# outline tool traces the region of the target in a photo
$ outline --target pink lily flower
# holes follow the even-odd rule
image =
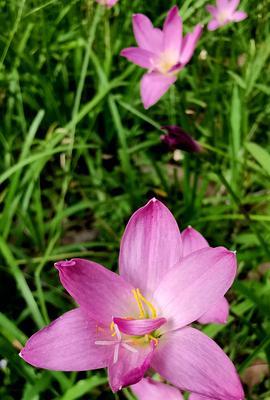
[[[110,8],[115,5],[118,1],[119,0],[95,0],[99,3]]]
[[[212,19],[208,25],[208,30],[213,31],[220,27],[225,25],[231,22],[238,22],[243,20],[247,18],[247,14],[242,11],[236,11],[239,4],[240,0],[216,0],[216,7],[211,5],[206,6],[207,11],[212,15]]]
[[[133,214],[126,228],[121,243],[119,262],[120,276],[94,262],[81,259],[57,262],[55,265],[59,272],[62,284],[79,305],[79,308],[69,311],[35,334],[29,339],[21,353],[23,359],[34,366],[53,370],[80,371],[108,367],[110,386],[114,392],[122,388],[139,382],[150,367],[175,386],[184,390],[221,400],[241,400],[244,396],[241,384],[233,364],[217,344],[201,332],[189,325],[203,315],[222,298],[231,285],[236,275],[236,257],[234,253],[222,247],[213,248],[205,247],[184,257],[184,248],[178,226],[170,211],[159,201],[153,199]]]
[[[143,379],[136,384],[131,386],[132,391],[136,396],[140,400],[165,400],[163,399],[170,400],[185,400],[181,393],[178,389],[172,386],[152,379],[148,377]]]
[[[169,11],[162,30],[154,27],[149,19],[144,14],[135,14],[133,17],[133,29],[135,38],[139,47],[132,47],[121,50],[121,55],[125,57],[130,61],[149,71],[142,77],[140,88],[142,101],[145,109],[147,109],[153,105],[166,93],[169,88],[176,80],[178,74],[190,60],[202,32],[202,25],[197,25],[192,33],[188,33],[184,38],[182,34],[182,20],[176,5]]]

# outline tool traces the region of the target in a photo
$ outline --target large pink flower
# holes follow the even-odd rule
[[[131,217],[122,239],[119,260],[120,276],[93,262],[81,259],[57,262],[56,267],[59,272],[61,282],[80,307],[65,314],[31,337],[20,354],[26,361],[35,366],[54,370],[77,371],[108,367],[109,380],[113,392],[140,381],[150,366],[167,380],[181,389],[222,400],[243,400],[243,390],[233,364],[216,343],[201,332],[189,325],[205,314],[212,306],[220,301],[233,282],[236,272],[236,255],[222,247],[212,248],[208,246],[192,252],[185,245],[185,234],[183,242],[176,222],[169,210],[159,201],[152,199],[147,205],[140,209]],[[190,254],[185,256],[187,250]]]
[[[178,72],[190,61],[197,43],[202,31],[202,25],[197,25],[192,33],[188,33],[184,38],[182,34],[182,21],[177,6],[174,6],[168,13],[167,17],[163,26],[163,30],[154,27],[149,19],[144,14],[135,14],[133,17],[133,29],[135,38],[139,47],[131,47],[122,50],[121,55],[125,57],[132,62],[149,71],[141,79],[141,96],[143,104],[146,109],[156,103],[176,80]]]
[[[212,18],[208,25],[208,30],[212,31],[231,22],[238,22],[243,20],[247,18],[247,14],[242,11],[236,11],[239,4],[240,0],[216,0],[216,7],[211,5],[206,6],[207,11],[212,15]]]

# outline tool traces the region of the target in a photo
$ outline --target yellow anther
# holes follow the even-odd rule
[[[133,289],[132,292],[138,305],[140,313],[139,318],[145,318],[146,316],[141,300],[139,296],[138,297],[138,292],[136,292],[140,289]]]
[[[157,316],[157,312],[153,305],[142,295],[139,289],[136,289],[136,292],[138,297],[142,302],[146,304],[151,312],[152,315],[151,316],[152,318],[156,318]]]
[[[111,336],[114,337],[116,334],[114,326],[115,326],[115,323],[112,321],[110,325],[110,330],[113,331],[114,331]]]

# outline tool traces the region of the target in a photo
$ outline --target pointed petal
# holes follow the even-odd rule
[[[173,216],[166,206],[156,199],[152,199],[146,205],[135,212],[129,221],[125,231],[121,242],[119,262],[120,274],[124,279],[136,288],[139,288],[145,297],[152,296],[152,293],[170,268],[180,260],[182,253],[182,247],[180,231]]]
[[[123,49],[120,54],[122,56],[126,58],[130,61],[137,65],[141,66],[140,67],[149,69],[152,68],[152,61],[155,57],[154,53],[150,52],[150,51],[135,47],[131,47],[129,48]]]
[[[20,354],[24,360],[35,367],[53,370],[72,371],[82,371],[107,367],[112,357],[112,349],[106,346],[97,346],[95,342],[99,336],[97,323],[89,318],[82,310],[78,308],[64,314],[50,324],[33,335],[27,342]]]
[[[182,20],[179,14],[178,6],[173,6],[170,10],[164,23],[163,30],[164,37],[163,38],[164,42],[163,46],[165,54],[170,54],[172,59],[174,58],[176,64],[179,60],[179,57],[181,48],[182,40]]]
[[[222,400],[242,400],[244,397],[243,389],[235,369],[231,361],[216,343],[201,332],[191,327],[187,327],[176,331],[168,333],[160,341],[152,361],[151,366],[163,377],[174,385],[184,390],[201,394],[211,398]]]
[[[214,248],[209,247],[197,251],[182,259],[180,263],[174,267],[163,277],[162,281],[153,296],[152,302],[157,307],[159,314],[167,319],[168,323],[161,328],[161,331],[176,329],[187,325],[196,320],[209,310],[213,304],[217,303],[225,294],[232,284],[236,274],[236,258],[235,254],[222,247]]]
[[[75,259],[68,261],[59,261],[55,265],[59,272],[61,283],[79,305],[85,309],[90,317],[95,320],[100,322],[105,325],[110,325],[113,316],[125,317],[130,316],[135,317],[138,313],[137,305],[134,299],[132,292],[133,287],[126,282],[123,278],[98,264],[84,259]]]
[[[187,256],[193,252],[209,246],[209,245],[205,238],[196,230],[190,226],[184,230],[181,235],[182,239],[183,247],[183,257]]]
[[[157,72],[151,72],[153,73],[148,73],[144,75],[141,81],[141,86],[140,88],[142,101],[145,109],[149,108],[153,105],[166,93],[169,88],[176,80],[176,76],[169,76],[161,74]]]
[[[213,19],[208,23],[207,27],[209,31],[213,31],[220,27],[220,26],[219,22],[215,19]]]
[[[161,30],[153,27],[152,23],[149,18],[142,14],[133,14],[133,30],[135,38],[139,47],[143,49],[148,50],[151,52],[158,53],[162,51],[163,35]]]
[[[228,8],[229,2],[228,0],[218,0],[216,1],[217,7],[219,10],[223,10]],[[240,0],[236,0],[238,1]]]
[[[229,304],[225,297],[224,297],[215,304],[205,313],[198,319],[198,322],[202,324],[207,324],[211,323],[224,324],[227,322],[229,313]]]
[[[235,12],[234,12],[231,18],[232,21],[239,22],[247,18],[247,14],[245,12],[241,11],[237,11]]]
[[[206,9],[212,16],[216,17],[218,13],[218,12],[217,8],[211,5],[206,5]]]
[[[120,331],[125,334],[129,335],[138,336],[142,336],[146,334],[149,334],[157,329],[166,323],[166,318],[144,319],[132,320],[120,318],[114,318],[113,320],[117,325]]]
[[[183,65],[187,64],[190,60],[193,54],[197,44],[198,40],[199,40],[203,30],[203,26],[201,25],[196,25],[193,32],[187,34],[184,38],[180,56],[180,61]]]
[[[232,12],[234,12],[237,8],[239,6],[240,0],[231,0],[228,2],[227,9],[230,10]]]
[[[159,382],[148,377],[143,379],[136,384],[131,386],[131,389],[138,399],[139,400],[182,400],[184,399],[180,391],[176,388],[170,385]]]
[[[149,345],[145,346],[137,345],[138,346],[130,345],[136,350],[134,352],[121,346],[119,350],[119,355],[118,359],[115,363],[110,365],[108,371],[109,377],[109,381],[112,391],[116,392],[124,387],[135,384],[141,380],[148,369],[150,365],[155,349],[155,346],[153,340]]]

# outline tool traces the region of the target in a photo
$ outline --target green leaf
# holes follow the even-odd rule
[[[267,151],[257,144],[252,142],[246,144],[246,147],[249,152],[256,160],[262,167],[266,173],[268,173],[270,176],[270,155]]]

